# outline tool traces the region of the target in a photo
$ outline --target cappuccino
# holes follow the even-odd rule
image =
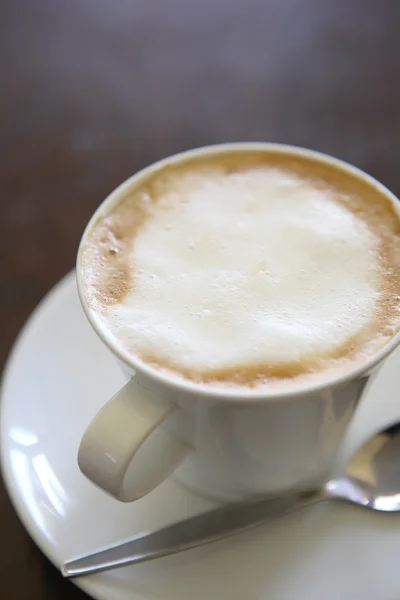
[[[80,251],[83,290],[88,306],[118,344],[134,358],[177,377],[203,384],[258,389],[263,386],[295,386],[306,379],[323,378],[338,370],[349,370],[378,351],[398,331],[400,324],[400,220],[388,196],[380,188],[344,166],[333,164],[322,157],[302,155],[290,150],[228,150],[207,155],[185,156],[162,164],[122,188],[113,203],[95,219],[84,237]]]

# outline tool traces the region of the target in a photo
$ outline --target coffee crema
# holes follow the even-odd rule
[[[275,385],[297,385],[303,380],[330,375],[336,370],[349,370],[376,352],[398,331],[400,324],[400,220],[390,200],[378,187],[341,167],[320,159],[274,150],[229,150],[212,155],[186,158],[161,166],[123,189],[117,202],[93,223],[82,244],[80,254],[83,288],[87,303],[122,348],[145,363],[176,376],[202,384],[254,388]]]

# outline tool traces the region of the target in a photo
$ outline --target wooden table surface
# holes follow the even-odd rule
[[[2,365],[21,326],[40,299],[74,263],[78,241],[87,220],[98,204],[116,185],[139,168],[163,156],[191,147],[217,142],[248,140],[281,141],[322,150],[347,160],[371,173],[400,195],[400,1],[385,0],[169,0],[0,0],[0,191],[1,213],[0,250],[2,336],[0,354]],[[0,598],[6,600],[82,599],[87,597],[69,582],[64,581],[31,541],[15,514],[3,485],[0,483]]]

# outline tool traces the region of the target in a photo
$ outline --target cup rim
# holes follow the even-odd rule
[[[305,394],[313,394],[344,384],[368,374],[392,352],[400,344],[400,330],[395,334],[393,338],[368,359],[343,372],[336,373],[291,387],[271,386],[271,390],[266,386],[261,389],[235,388],[197,383],[149,365],[120,346],[87,303],[83,289],[82,272],[80,259],[84,242],[93,225],[101,215],[108,212],[129,188],[137,185],[150,174],[171,164],[179,163],[203,155],[212,156],[222,152],[240,152],[262,150],[304,157],[317,160],[346,171],[355,177],[364,180],[388,198],[400,218],[399,200],[389,189],[373,177],[360,169],[342,160],[316,150],[307,149],[296,145],[270,142],[234,142],[209,145],[183,151],[157,161],[136,172],[114,189],[101,203],[91,217],[84,230],[79,245],[76,262],[76,275],[79,298],[87,319],[99,337],[115,356],[127,366],[134,370],[136,375],[141,375],[169,391],[175,393],[185,393],[215,400],[250,404],[248,403],[296,398]]]

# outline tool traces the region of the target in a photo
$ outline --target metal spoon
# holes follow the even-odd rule
[[[400,510],[400,422],[378,433],[357,450],[347,467],[345,476],[327,481],[319,490],[226,506],[192,517],[158,530],[88,555],[66,562],[60,570],[65,577],[71,577],[90,574],[136,563],[175,553],[218,540],[248,529],[268,520],[288,513],[314,503],[329,499],[339,499],[380,511],[394,512]]]

